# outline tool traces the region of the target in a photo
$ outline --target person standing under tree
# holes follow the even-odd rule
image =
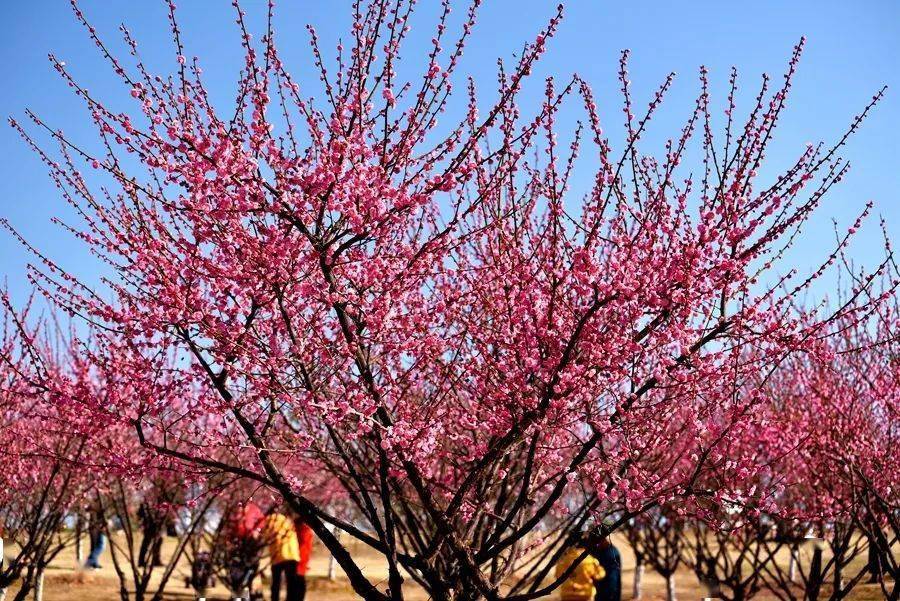
[[[594,601],[595,595],[595,583],[604,578],[605,572],[596,558],[589,553],[583,557],[577,566],[569,572],[568,576],[560,587],[560,597],[562,601]],[[582,541],[576,541],[562,556],[556,565],[555,573],[558,579],[568,572],[572,564],[579,560],[586,550]]]
[[[105,548],[106,542],[106,528],[105,519],[102,508],[98,504],[91,509],[89,516],[89,523],[88,527],[90,543],[90,551],[85,566],[94,569],[101,569],[99,558]]]
[[[298,592],[297,601],[304,601],[306,590],[306,575],[311,555],[313,543],[313,533],[310,527],[301,518],[297,517],[294,522],[296,532],[298,536],[299,550],[299,561],[297,566]]]
[[[598,562],[605,575],[595,582],[596,593],[594,597],[595,601],[621,601],[621,557],[619,551],[611,542],[608,537],[603,537],[591,550],[591,554]]]
[[[269,546],[269,552],[272,564],[271,601],[280,601],[281,582],[285,579],[286,587],[286,601],[297,601],[301,598],[300,581],[298,574],[298,564],[300,560],[300,553],[298,537],[293,521],[290,517],[278,512],[274,506],[266,518],[264,529],[264,537]]]

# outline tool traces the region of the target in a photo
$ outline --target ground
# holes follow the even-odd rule
[[[44,601],[118,601],[118,581],[109,558],[108,549],[104,554],[101,569],[87,572],[76,567],[74,549],[67,549],[51,566],[46,575]],[[328,552],[316,543],[311,562],[308,580],[307,601],[351,601],[356,598],[339,568],[333,582],[328,579]],[[361,544],[350,543],[348,547],[369,577],[379,584],[386,583],[386,570],[378,555]],[[691,601],[702,599],[702,591],[691,571],[683,570],[676,575],[677,598],[681,601]],[[190,573],[186,562],[177,571],[166,591],[165,600],[195,600],[193,591],[184,585],[184,578]],[[634,568],[634,559],[623,540],[615,540],[623,559],[623,599],[630,599]],[[644,601],[665,599],[665,582],[660,576],[648,570],[644,576]],[[859,585],[848,599],[859,601],[882,599],[879,587],[871,585]],[[424,601],[429,597],[420,589],[411,583],[405,596],[410,601]],[[221,586],[207,593],[208,601],[229,599],[227,591]],[[755,598],[767,601],[773,597],[761,595]],[[268,581],[262,584],[267,593]],[[549,598],[557,600],[558,594]]]

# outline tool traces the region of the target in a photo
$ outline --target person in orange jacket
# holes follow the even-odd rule
[[[605,571],[596,558],[588,553],[568,576],[560,587],[560,596],[562,601],[593,601],[596,592],[595,582],[605,578]],[[585,548],[579,543],[569,548],[558,561],[555,572],[558,579],[585,553]]]
[[[295,521],[295,529],[298,535],[300,559],[297,566],[297,576],[299,583],[299,591],[298,600],[303,601],[305,597],[306,587],[306,576],[311,556],[313,541],[313,532],[308,524],[298,517]]]
[[[273,508],[269,513],[264,524],[263,535],[269,547],[269,552],[272,564],[271,601],[280,601],[281,580],[286,580],[286,601],[297,601],[301,599],[300,583],[297,571],[300,558],[300,552],[298,536],[292,519]]]

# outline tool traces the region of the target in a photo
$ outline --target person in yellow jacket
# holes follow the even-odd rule
[[[280,601],[281,580],[286,580],[286,601],[300,601],[300,584],[297,574],[297,568],[300,557],[300,550],[298,538],[293,519],[273,509],[267,516],[263,528],[263,536],[268,545],[272,566],[271,601]]]
[[[595,582],[605,577],[605,571],[596,558],[589,554],[574,569],[560,587],[560,596],[562,601],[593,601],[595,594]],[[568,549],[559,560],[555,570],[557,578],[561,577],[569,568],[584,552],[584,547],[576,545]]]

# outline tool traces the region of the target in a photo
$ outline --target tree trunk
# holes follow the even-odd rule
[[[82,516],[78,513],[75,520],[75,551],[76,569],[82,567],[84,562],[83,549],[83,521]]]
[[[882,564],[880,555],[874,539],[869,540],[867,568],[870,574],[869,583],[881,582],[882,578]]]
[[[797,572],[797,561],[798,549],[794,546],[790,548],[790,553],[788,569],[788,579],[790,583],[796,582]]]
[[[232,590],[230,599],[237,601],[250,601],[251,597],[251,590],[252,582],[251,586],[247,586],[242,589],[238,590]]]
[[[642,589],[642,580],[645,568],[643,563],[640,562],[636,564],[635,568],[633,586],[633,599],[637,600],[641,599]]]
[[[666,597],[667,601],[676,601],[675,580],[674,574],[671,574],[666,577],[666,591],[667,595]]]
[[[808,579],[806,594],[807,601],[817,601],[822,583],[822,549],[816,548],[813,552],[810,568],[810,575]]]
[[[336,562],[334,556],[330,554],[328,564],[328,581],[334,581],[336,577]]]
[[[134,594],[134,601],[144,601],[148,598],[147,589],[150,582],[146,582],[143,587],[136,587]]]
[[[33,596],[34,601],[43,601],[44,579],[44,571],[42,568],[38,573],[35,580],[34,597]]]
[[[843,576],[843,564],[842,566],[843,557],[835,556],[834,561],[833,594],[833,598],[840,599],[844,597],[845,582]]]
[[[31,591],[32,587],[28,580],[20,579],[21,587],[14,597],[14,601],[25,601]]]
[[[328,572],[328,581],[334,581],[336,577],[336,561],[333,555],[329,555]],[[334,535],[336,540],[340,541],[340,530],[333,528]]]
[[[20,587],[13,598],[13,601],[25,601],[25,600],[31,592],[35,581],[35,577],[34,566],[29,566],[24,575],[19,577]]]

